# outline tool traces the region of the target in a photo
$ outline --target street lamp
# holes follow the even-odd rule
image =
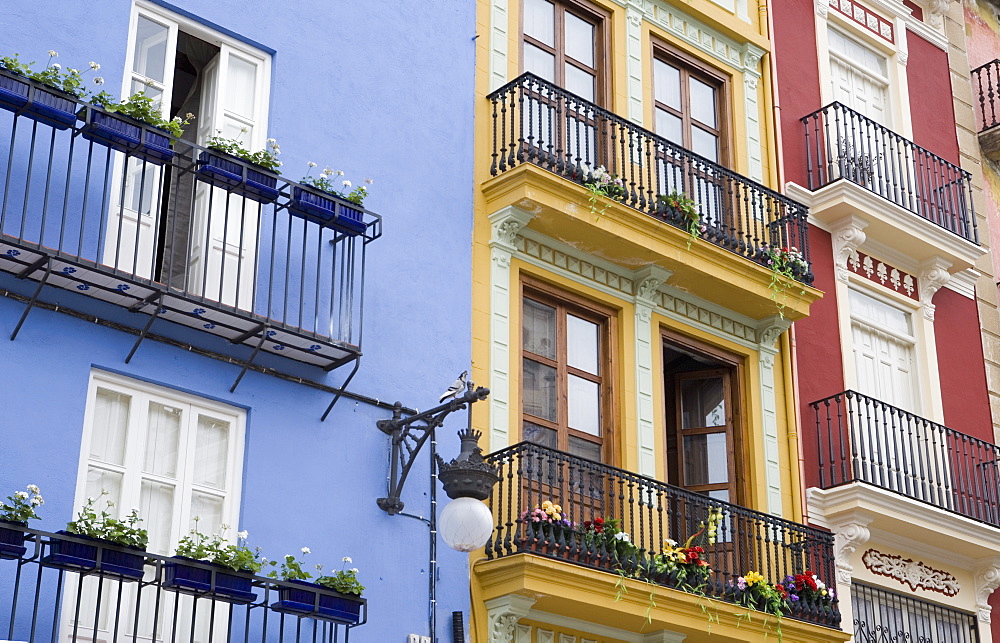
[[[492,512],[482,503],[491,495],[493,487],[499,479],[495,468],[484,460],[478,442],[481,432],[471,428],[471,404],[484,399],[489,395],[489,389],[482,387],[473,389],[473,383],[465,384],[463,376],[441,399],[452,398],[429,410],[403,418],[401,404],[397,403],[391,420],[378,420],[377,427],[391,437],[391,463],[388,495],[377,500],[377,505],[391,515],[401,512],[404,506],[400,496],[416,455],[449,414],[460,409],[468,409],[468,427],[458,433],[461,443],[460,455],[449,463],[435,454],[438,476],[451,500],[441,513],[440,532],[446,543],[458,551],[469,552],[484,546],[493,530]]]

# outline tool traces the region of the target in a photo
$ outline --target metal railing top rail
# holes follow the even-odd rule
[[[980,133],[1000,124],[1000,59],[995,59],[972,70],[971,75],[978,93],[978,114],[981,124]]]
[[[766,267],[773,258],[767,253],[792,248],[802,253],[800,261],[790,268],[796,280],[811,284],[807,227],[807,206],[611,112],[528,71],[486,95],[493,104],[493,141],[491,175],[496,176],[522,163],[531,163],[585,186],[594,185],[605,171],[616,182],[607,197],[636,209]],[[694,216],[669,200],[674,194],[690,199]]]

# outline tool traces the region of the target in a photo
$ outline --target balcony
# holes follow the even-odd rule
[[[704,614],[704,598],[717,607],[737,601],[734,585],[738,577],[755,570],[776,584],[789,575],[810,570],[833,586],[833,534],[678,488],[630,472],[525,442],[488,455],[488,460],[498,467],[501,481],[493,493],[492,506],[497,527],[485,550],[486,560],[475,567],[482,583],[499,591],[535,596],[538,610],[582,618],[590,614],[604,623],[622,623],[622,616],[612,609],[616,583],[638,578],[628,592],[643,598],[650,595],[650,585],[658,587],[656,604],[674,616],[689,609],[695,616]],[[681,544],[703,529],[710,515],[719,514],[715,542],[696,536],[693,542],[703,544],[709,569],[702,585],[673,571],[657,570],[649,564],[662,552],[669,537]],[[789,601],[783,625],[785,636],[798,640],[841,640],[829,628],[839,628],[837,601]],[[553,525],[532,521],[531,511],[548,501],[561,505],[564,523]],[[651,620],[636,619],[646,632],[678,625],[666,615],[661,623],[650,607],[644,614]],[[595,537],[591,526],[601,520],[628,535],[605,539]],[[572,600],[570,587],[598,594],[607,591],[611,596],[584,595]],[[803,624],[822,625],[822,633],[804,634],[809,629]],[[632,544],[624,548],[607,544],[622,539]],[[747,640],[747,632],[735,633],[735,640]],[[789,628],[804,627],[801,633],[791,635]],[[706,633],[688,633],[696,641]]]
[[[330,370],[359,358],[366,246],[381,235],[380,217],[340,198],[320,193],[335,210],[326,219],[303,212],[292,201],[311,190],[230,156],[225,171],[212,171],[219,154],[180,139],[159,158],[140,145],[96,139],[92,123],[106,113],[91,104],[71,101],[70,122],[50,124],[23,108],[0,111],[0,285],[30,303],[47,302],[138,329],[146,323],[139,340],[149,332],[246,361],[270,353],[269,365],[284,371],[296,362]],[[133,127],[137,138],[161,131],[139,124]],[[32,98],[45,94],[43,86],[28,83]],[[0,81],[18,80],[0,70]],[[272,179],[274,188],[258,185]],[[139,319],[122,313],[144,313]],[[56,289],[73,292],[56,296]],[[30,288],[23,280],[38,282]]]
[[[0,552],[0,584],[0,633],[13,641],[197,641],[286,641],[294,643],[348,641],[351,631],[367,621],[367,602],[359,597],[346,597],[326,589],[313,594],[311,606],[286,601],[283,590],[302,588],[293,583],[240,574],[249,584],[241,594],[230,587],[226,596],[225,568],[189,561],[184,564],[203,571],[204,583],[179,582],[170,568],[178,560],[148,552],[137,558],[142,569],[129,576],[111,572],[121,552],[135,551],[94,541],[27,528],[26,553],[19,558],[5,545]],[[95,547],[93,567],[85,570],[53,555],[53,540],[63,541],[59,554],[65,556],[67,542]],[[330,609],[338,599],[345,612]]]
[[[971,74],[977,121],[979,128],[979,139],[984,155],[996,162],[1000,162],[1000,114],[1000,59],[995,59],[973,70]]]
[[[861,511],[885,528],[934,542],[935,538],[954,536],[953,552],[978,556],[995,547],[996,531],[1000,526],[1000,447],[949,428],[854,391],[846,391],[810,404],[816,414],[814,441],[806,453],[807,470],[812,476],[811,484],[824,492],[811,494],[811,502],[817,500],[827,514],[844,511]],[[928,526],[928,531],[911,529],[914,523]]]

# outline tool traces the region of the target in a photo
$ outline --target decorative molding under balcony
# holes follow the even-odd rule
[[[960,592],[961,588],[955,576],[945,571],[931,568],[922,562],[896,555],[886,554],[874,549],[869,549],[862,555],[862,561],[867,569],[874,574],[894,579],[900,583],[909,586],[911,590],[923,589],[929,591],[938,592],[948,597],[956,596]]]

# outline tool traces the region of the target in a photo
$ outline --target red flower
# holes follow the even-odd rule
[[[782,599],[788,598],[788,592],[783,585],[779,584],[775,585],[775,587]]]

